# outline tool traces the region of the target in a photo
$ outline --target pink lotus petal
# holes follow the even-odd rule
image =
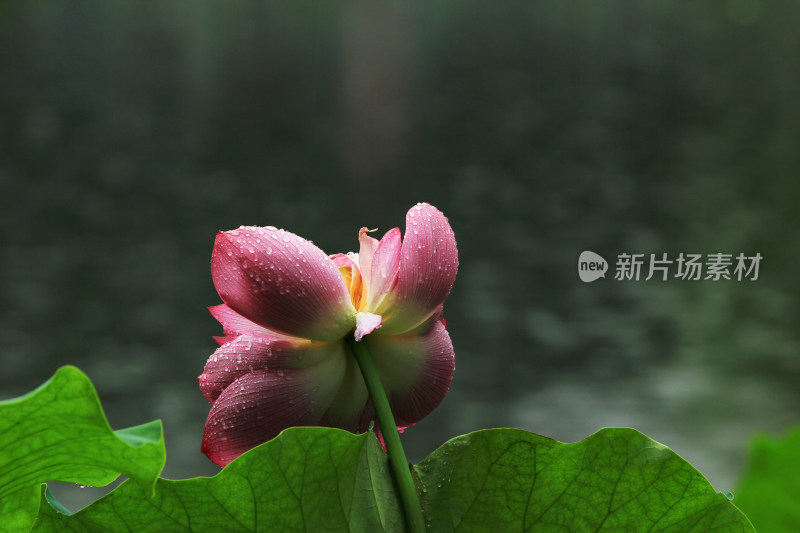
[[[393,309],[384,315],[383,334],[394,334],[405,333],[424,321],[442,304],[452,288],[458,268],[458,255],[454,234],[446,217],[437,208],[421,202],[409,210],[406,219],[406,229],[401,248],[399,272]]]
[[[266,369],[273,352],[271,343],[256,341],[255,346],[251,338],[246,340],[240,336],[241,341],[237,340],[227,342],[214,352],[207,362],[203,372],[197,379],[201,391],[212,406],[224,389],[241,376],[252,371]]]
[[[290,341],[266,339],[244,335],[241,335],[223,345],[214,352],[207,362],[203,372],[198,378],[200,390],[212,405],[224,389],[241,376],[255,370],[262,370],[280,362],[284,364],[281,360],[285,358],[287,352],[291,353],[294,347]]]
[[[358,255],[349,253],[348,254],[338,253],[329,257],[334,263],[337,268],[351,268],[358,269],[358,265],[357,261]]]
[[[250,372],[263,369],[280,370],[303,368],[317,365],[333,356],[343,357],[341,343],[317,343],[301,339],[283,339],[242,335],[216,349],[207,362],[203,373],[197,378],[201,391],[213,406],[218,397],[233,381]]]
[[[384,235],[374,252],[370,266],[370,275],[368,289],[367,310],[379,314],[387,311],[393,302],[393,298],[386,297],[394,289],[398,279],[400,264],[401,242],[401,233],[399,228],[393,228]]]
[[[238,335],[232,335],[228,336],[213,336],[212,338],[221,346],[235,339]]]
[[[292,340],[296,338],[273,331],[263,327],[247,319],[235,311],[225,304],[214,306],[208,308],[213,317],[221,323],[225,334],[225,338],[232,339],[242,334],[259,337],[266,338],[287,339]]]
[[[356,316],[356,328],[354,334],[355,341],[361,341],[362,338],[380,327],[382,318],[380,315],[364,312],[359,312]]]
[[[443,305],[439,305],[431,315],[420,324],[404,334],[409,336],[424,335],[431,331],[432,328],[438,323],[440,323],[446,327],[446,323],[443,317]]]
[[[210,412],[206,422],[201,451],[217,464],[224,466],[253,447],[273,438],[286,428],[305,425],[317,425],[340,388],[346,367],[342,343],[337,343],[340,350],[337,356],[328,358],[316,366],[303,369],[272,370],[262,369],[247,373],[235,380],[219,395]]]
[[[374,417],[374,412],[362,375],[353,355],[347,349],[346,368],[342,383],[340,388],[320,422],[321,426],[341,428],[356,433],[361,433],[367,430]]]
[[[390,403],[398,427],[407,427],[419,421],[433,410],[444,399],[452,380],[455,367],[455,359],[453,347],[448,332],[439,320],[425,336],[401,336],[374,334],[365,338],[384,385],[390,398]]]
[[[212,278],[222,300],[232,309],[249,320],[268,329],[294,336],[323,341],[339,340],[354,326],[355,314],[343,278],[333,261],[321,250],[310,242],[292,233],[270,227],[243,227],[236,230],[218,233],[211,259]]]
[[[375,230],[370,230],[366,227],[362,227],[359,232],[359,238],[360,248],[358,256],[358,261],[366,286],[369,286],[372,260],[375,252],[379,244],[379,241],[369,236],[368,233]]]
[[[363,279],[358,264],[358,254],[348,253],[350,254],[337,254],[330,257],[339,270],[344,280],[353,307],[357,310],[362,307],[363,295]]]

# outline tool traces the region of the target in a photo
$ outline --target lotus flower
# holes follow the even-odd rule
[[[359,231],[360,252],[328,256],[314,244],[290,232],[272,227],[245,227],[217,234],[211,260],[212,280],[224,304],[209,308],[212,314],[223,326],[224,334],[198,379],[202,392],[212,405],[206,424],[201,451],[222,467],[249,449],[272,438],[288,427],[318,425],[363,433],[375,417],[360,370],[346,342],[350,337],[367,344],[387,394],[398,428],[402,430],[425,417],[445,398],[454,372],[454,350],[442,316],[442,304],[452,288],[458,267],[456,240],[446,217],[433,206],[421,203],[407,211],[405,238],[397,227],[389,231],[379,241],[369,236],[366,227]]]

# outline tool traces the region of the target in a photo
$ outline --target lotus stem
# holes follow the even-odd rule
[[[365,342],[357,342],[351,337],[348,344],[356,359],[363,377],[376,414],[377,421],[382,433],[390,465],[400,496],[408,528],[411,533],[424,533],[426,529],[419,498],[401,442],[398,430],[384,389],[368,348]]]

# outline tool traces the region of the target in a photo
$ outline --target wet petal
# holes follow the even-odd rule
[[[400,265],[401,243],[401,233],[399,228],[393,228],[384,235],[374,252],[371,262],[369,283],[367,287],[368,297],[366,310],[379,314],[385,312],[392,304],[386,301],[387,296],[397,283]]]
[[[202,374],[197,378],[201,391],[212,406],[224,389],[241,376],[255,370],[263,370],[267,368],[267,364],[274,352],[270,342],[253,342],[252,338],[241,337],[223,344],[209,359]]]
[[[295,339],[296,338],[273,331],[263,327],[247,319],[235,311],[225,304],[214,306],[208,308],[213,317],[222,324],[225,337],[230,340],[242,334],[246,334],[257,337],[270,338]]]
[[[393,293],[394,300],[392,310],[384,313],[383,334],[395,334],[407,332],[427,319],[442,304],[452,288],[458,268],[458,258],[455,237],[447,219],[439,210],[429,204],[421,203],[409,210],[406,219],[406,229],[401,248],[399,270],[397,285]]]
[[[352,253],[342,254],[344,253],[338,253],[329,257],[334,263],[336,267],[341,269],[342,267],[349,268],[353,268],[358,269],[358,254]]]
[[[438,320],[427,334],[420,336],[401,336],[374,334],[365,338],[388,395],[396,423],[400,427],[406,427],[415,423],[431,412],[444,399],[452,380],[455,367],[454,350],[448,333],[443,323]]]
[[[404,333],[404,335],[414,336],[417,335],[424,335],[431,331],[431,330],[437,323],[441,322],[446,328],[446,323],[443,317],[443,305],[439,305],[428,318],[408,332]]]
[[[197,379],[202,393],[213,404],[225,388],[238,378],[254,370],[302,368],[312,366],[333,355],[340,343],[316,343],[306,340],[296,339],[292,340],[241,335],[224,344],[214,352],[207,362],[203,372]]]
[[[233,335],[229,336],[213,336],[212,338],[221,346],[235,339],[238,335]]]
[[[211,267],[214,284],[222,300],[237,313],[263,327],[289,335],[324,341],[340,339],[354,326],[355,314],[343,279],[337,267],[326,254],[312,243],[292,233],[274,228],[243,227],[236,230],[218,233],[212,254]]]
[[[245,374],[234,381],[220,394],[210,412],[206,423],[201,451],[217,464],[223,466],[253,447],[271,439],[287,428],[304,425],[316,425],[330,406],[332,400],[340,389],[346,368],[343,344],[337,343],[340,350],[336,355],[326,359],[315,366],[302,369],[272,370],[257,370]]]

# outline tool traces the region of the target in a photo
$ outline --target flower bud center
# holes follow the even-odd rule
[[[366,303],[365,286],[359,269],[355,266],[338,266],[339,270],[345,282],[351,301],[357,312],[362,311]]]

